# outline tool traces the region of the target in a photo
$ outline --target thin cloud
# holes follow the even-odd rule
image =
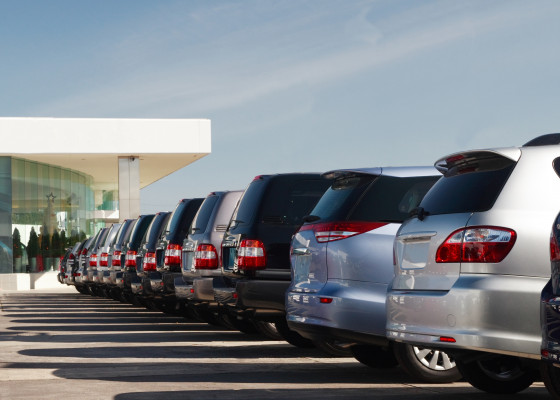
[[[335,39],[335,44],[317,49],[313,40],[308,43],[309,54],[296,53],[299,49],[293,42],[308,35],[322,35],[316,31],[309,33],[303,27],[302,19],[311,18],[304,15],[300,20],[273,19],[262,34],[261,28],[267,25],[266,20],[259,25],[239,28],[231,34],[212,38],[206,45],[216,51],[207,61],[194,51],[204,47],[201,43],[185,48],[188,56],[177,60],[170,66],[154,63],[130,75],[123,81],[113,80],[105,86],[43,105],[36,111],[41,115],[85,116],[84,114],[100,116],[184,116],[187,109],[190,116],[202,116],[221,110],[235,108],[301,85],[315,87],[394,62],[438,46],[445,46],[472,36],[508,29],[551,12],[548,7],[535,7],[525,3],[502,2],[492,8],[478,9],[458,6],[453,2],[443,2],[403,11],[380,21],[375,22],[376,3],[365,5],[343,23],[345,27],[344,40]],[[325,42],[335,35],[324,28]],[[243,15],[243,10],[228,8],[227,12]],[[120,45],[138,43],[134,40],[121,40]],[[328,11],[334,16],[338,10],[322,10],[324,19]],[[152,45],[163,42],[164,38],[153,38]],[[145,58],[149,58],[149,52],[158,50],[147,48]],[[286,32],[284,37],[274,38],[280,32]],[[302,30],[291,29],[295,26]]]

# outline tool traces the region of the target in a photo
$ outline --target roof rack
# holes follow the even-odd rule
[[[552,134],[547,134],[539,136],[531,140],[523,145],[523,147],[536,146],[552,145],[556,145],[560,144],[560,133],[550,133]]]

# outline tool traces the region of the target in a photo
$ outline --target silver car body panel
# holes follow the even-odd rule
[[[471,349],[539,358],[541,337],[539,314],[540,293],[550,276],[549,245],[550,225],[558,212],[560,193],[560,179],[552,167],[553,160],[560,156],[560,146],[540,146],[509,150],[500,148],[499,153],[515,161],[517,152],[521,154],[516,165],[491,209],[483,212],[429,215],[421,221],[416,218],[405,221],[398,232],[395,242],[396,255],[395,278],[389,291],[387,303],[387,336],[391,339],[420,344],[434,344],[438,346]],[[438,248],[452,232],[465,226],[493,226],[509,228],[516,232],[516,242],[506,258],[498,263],[435,263],[435,255]],[[456,339],[455,343],[439,341],[441,336]]]
[[[286,294],[286,319],[291,322],[385,337],[386,308],[385,304],[388,285],[393,277],[393,242],[400,223],[383,223],[378,227],[366,232],[339,240],[319,243],[315,237],[313,230],[299,230],[292,239],[291,248],[292,282]],[[373,168],[331,171],[323,174],[328,177],[336,177],[355,174],[366,174],[374,176],[381,174],[394,177],[411,177],[434,176],[439,173],[432,167],[395,167],[393,168]],[[327,298],[330,302],[320,302]]]

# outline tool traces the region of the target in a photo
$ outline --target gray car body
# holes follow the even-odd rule
[[[550,226],[559,209],[560,179],[553,169],[553,160],[560,156],[560,145],[549,146],[496,149],[457,153],[443,158],[436,162],[436,166],[455,156],[468,157],[479,152],[491,152],[517,162],[493,205],[488,211],[424,216],[423,220],[413,217],[402,224],[395,241],[396,256],[395,277],[387,298],[387,334],[389,339],[445,349],[469,349],[539,359],[541,336],[539,316],[540,293],[550,276],[549,244]],[[495,226],[513,229],[517,235],[516,242],[508,255],[500,263],[435,263],[435,255],[438,248],[453,231],[470,226]],[[442,337],[452,337],[456,343],[443,342]]]
[[[385,340],[385,300],[388,286],[393,277],[393,263],[392,252],[394,237],[401,223],[388,223],[378,228],[341,240],[319,243],[316,239],[312,230],[301,230],[296,233],[291,244],[292,281],[286,295],[286,316],[289,326],[304,336],[314,339],[323,333],[327,336],[343,338],[375,343]],[[432,167],[386,167],[335,171],[328,173],[334,176],[358,173],[363,175],[402,177],[438,176],[437,170]],[[333,299],[330,304],[321,304],[320,298]]]
[[[222,273],[221,268],[198,270],[194,268],[193,262],[194,254],[199,244],[211,244],[215,247],[219,258],[221,243],[226,229],[235,208],[243,192],[242,190],[236,191],[221,191],[211,193],[204,201],[199,209],[199,212],[205,208],[205,202],[209,201],[210,196],[217,197],[205,230],[194,231],[190,230],[186,239],[184,240],[182,250],[182,277],[175,278],[175,294],[177,298],[184,299],[195,299],[196,301],[197,296],[193,288],[194,280],[201,279],[205,277],[211,281],[213,276],[221,276]],[[198,216],[198,212],[193,221],[192,227],[196,225]],[[210,292],[213,300],[213,291]]]

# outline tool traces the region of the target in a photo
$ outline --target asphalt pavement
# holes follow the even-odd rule
[[[19,292],[0,292],[0,399],[81,399],[149,400],[202,399],[416,399],[501,399],[510,397],[491,395],[473,388],[466,382],[447,384],[427,384],[413,381],[399,369],[377,370],[362,365],[352,358],[332,358],[315,349],[300,349],[281,341],[268,340],[260,335],[250,335],[153,311],[108,299],[80,294],[72,288],[62,286],[56,289]],[[539,382],[513,397],[517,400],[550,398],[543,383]]]

